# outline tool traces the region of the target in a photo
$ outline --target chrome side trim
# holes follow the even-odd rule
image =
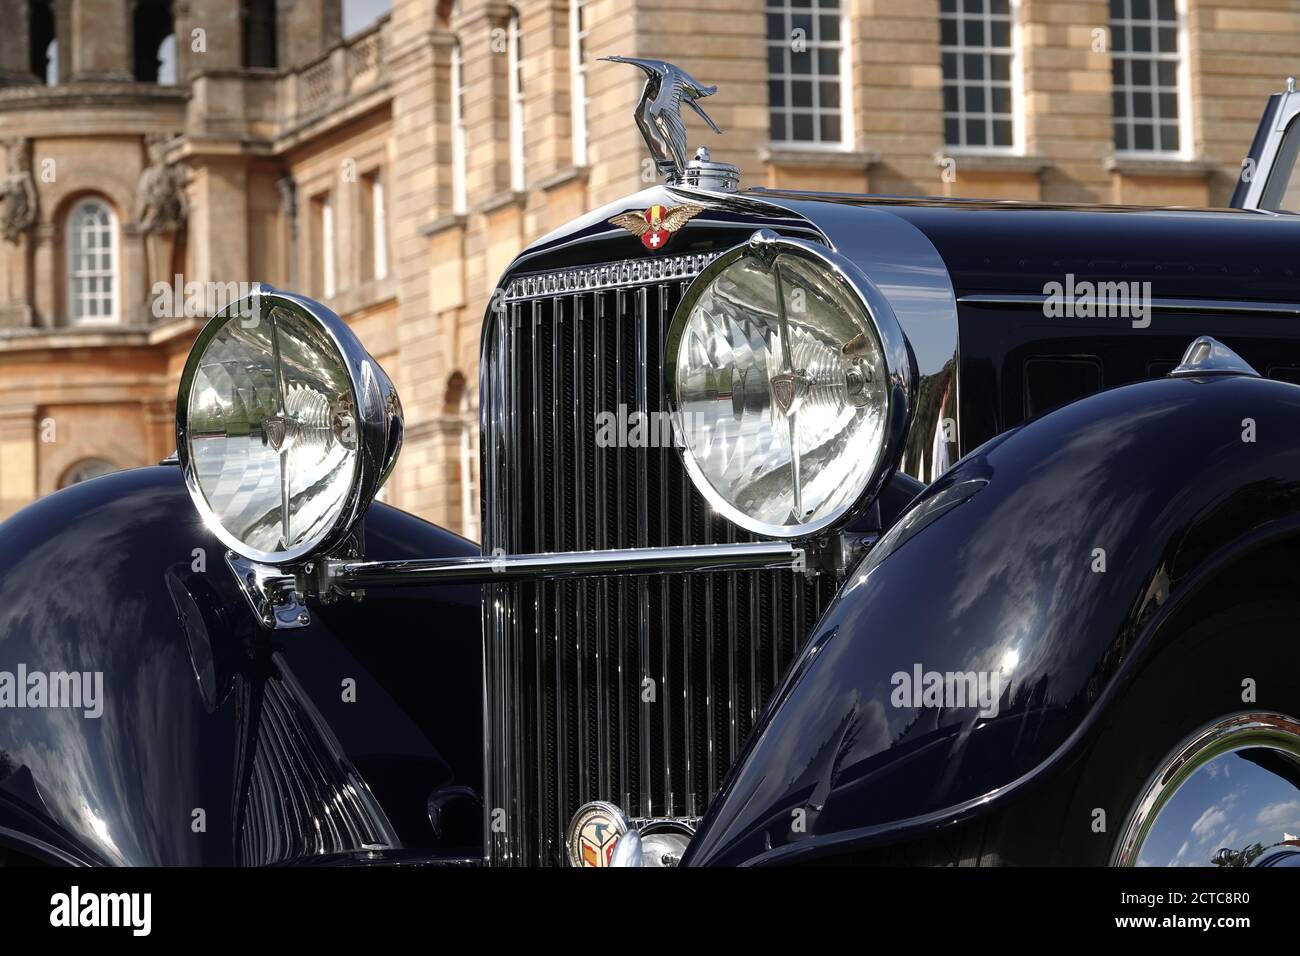
[[[1163,297],[1150,300],[1150,307],[1156,311],[1191,313],[1204,312],[1216,312],[1250,314],[1300,315],[1300,303],[1285,303]],[[959,296],[956,303],[963,305],[986,306],[1042,307],[1050,297],[1046,294],[1031,293],[1021,294],[999,293],[995,294],[970,294]]]
[[[1245,712],[1224,718],[1199,731],[1172,752],[1154,772],[1130,813],[1111,859],[1111,866],[1132,866],[1136,864],[1144,844],[1162,810],[1184,783],[1215,758],[1231,752],[1251,748],[1271,750],[1300,761],[1300,722],[1291,717],[1275,713]]]
[[[436,585],[455,583],[499,584],[547,579],[578,578],[592,575],[623,576],[765,570],[804,571],[807,561],[804,550],[786,542],[763,541],[744,543],[593,551],[390,561],[327,559],[324,577],[333,589],[347,592],[373,586]]]

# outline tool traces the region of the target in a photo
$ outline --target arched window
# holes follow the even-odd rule
[[[77,462],[65,472],[59,484],[59,488],[65,488],[75,484],[121,470],[114,462],[100,458],[88,458]]]
[[[173,16],[170,0],[136,0],[133,18],[133,77],[138,82],[161,84],[175,84],[175,46]]]
[[[102,323],[118,321],[118,227],[116,214],[106,202],[98,198],[87,198],[78,202],[68,215],[66,231],[68,295],[68,311],[74,323]]]
[[[449,377],[444,396],[444,411],[447,416],[459,420],[460,427],[458,484],[460,493],[461,515],[460,533],[473,541],[478,539],[478,513],[479,499],[475,478],[478,459],[477,439],[478,435],[478,422],[470,407],[470,397],[466,376],[458,369]]]
[[[176,84],[177,65],[176,60],[176,38],[174,33],[170,33],[160,42],[157,53],[158,65],[157,78],[156,82],[160,85],[172,86]]]
[[[30,7],[29,33],[30,72],[40,81],[50,85],[58,85],[58,47],[55,35],[55,18],[50,0],[32,0]]]

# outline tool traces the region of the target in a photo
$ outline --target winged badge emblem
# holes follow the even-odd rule
[[[609,223],[623,228],[639,238],[646,248],[655,251],[662,249],[674,233],[690,220],[705,210],[704,206],[690,203],[670,207],[658,204],[652,205],[642,212],[627,212],[609,219]]]

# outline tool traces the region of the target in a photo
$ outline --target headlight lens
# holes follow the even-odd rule
[[[826,249],[767,233],[721,256],[692,283],[674,318],[667,349],[669,388],[688,471],[714,507],[739,525],[761,534],[793,538],[817,533],[846,514],[896,463],[889,458],[905,427],[912,358],[891,311],[866,278]]]
[[[210,321],[198,338],[183,375],[178,405],[178,449],[193,499],[213,531],[235,551],[254,560],[281,564],[307,555],[338,536],[376,492],[397,454],[391,442],[400,440],[400,407],[383,371],[363,352],[337,317],[313,303],[275,294],[244,299]]]

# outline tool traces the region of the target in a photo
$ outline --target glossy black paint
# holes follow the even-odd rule
[[[1043,359],[1096,360],[1102,389],[1163,375],[1195,334],[1217,334],[1266,374],[1300,373],[1295,320],[1189,310],[1136,330],[1116,320],[1048,320],[1036,309],[962,305],[960,410],[963,451],[992,438],[925,493],[872,554],[824,619],[705,819],[687,862],[705,864],[795,859],[954,820],[1050,771],[1101,716],[1133,664],[1159,648],[1158,626],[1216,562],[1260,535],[1290,533],[1300,504],[1300,388],[1259,380],[1159,381],[1095,395],[994,439],[1038,411],[1027,399],[1027,363]],[[298,812],[345,798],[353,773],[374,793],[381,828],[403,845],[376,860],[474,859],[482,849],[465,826],[454,825],[482,785],[480,590],[470,587],[371,592],[361,604],[314,608],[311,628],[268,635],[256,627],[214,540],[199,523],[175,468],[112,475],[48,497],[0,526],[0,668],[104,670],[107,708],[98,722],[60,711],[0,710],[0,842],[79,862],[226,864],[251,861],[242,838],[254,824],[284,838],[278,862],[346,862],[351,852],[312,853]],[[1240,212],[1158,211],[754,192],[710,199],[710,208],[671,240],[664,255],[719,251],[762,227],[818,241],[816,219],[779,209],[784,196],[806,209],[876,205],[915,224],[944,256],[957,293],[1034,293],[1065,276],[1152,282],[1152,295],[1293,302],[1300,221]],[[889,708],[889,677],[897,669],[970,669],[1013,648],[1020,656],[998,718]],[[594,211],[537,243],[512,265],[510,275],[653,254],[607,218],[629,209],[691,200],[685,192],[657,187]],[[282,806],[251,807],[246,795],[260,754],[291,739],[253,710],[274,685],[304,750],[341,766]],[[366,520],[367,553],[376,559],[478,553],[472,544],[385,506],[374,505]],[[1111,564],[1105,576],[1088,571],[1093,546],[1106,546]],[[895,482],[884,523],[915,488]],[[807,834],[794,834],[788,823],[793,809],[809,809]],[[1240,442],[1243,417],[1257,420],[1258,442]],[[207,810],[207,834],[191,832],[192,811]],[[341,701],[343,679],[357,680],[357,703]],[[191,570],[195,547],[207,551],[207,572]]]
[[[1252,548],[1300,529],[1300,387],[1246,376],[1200,380],[1163,379],[1112,390],[1076,402],[996,438],[967,457],[925,492],[864,560],[816,629],[705,818],[684,862],[695,865],[791,861],[841,851],[958,820],[1002,802],[1061,763],[1100,719],[1141,660],[1161,651],[1161,624],[1214,572]],[[890,700],[895,672],[995,670],[1013,657],[996,716],[985,720],[972,709],[895,707]],[[1243,442],[1243,419],[1254,419],[1256,442]],[[1106,573],[1092,571],[1098,547],[1106,549]],[[800,809],[807,815],[805,833],[790,826]]]
[[[1044,318],[1040,309],[1028,307],[960,305],[959,309],[961,352],[960,418],[963,443],[968,450],[1060,403],[1095,392],[1164,376],[1178,364],[1185,349],[1198,335],[1212,335],[1229,346],[1266,377],[1300,383],[1300,320],[1276,315],[1226,314],[1189,307],[1184,313],[1156,312],[1148,328],[1135,328],[1125,319]],[[1069,369],[1088,368],[1089,380],[1069,381]]]
[[[479,607],[477,586],[371,591],[361,603],[312,608],[313,624],[301,630],[269,632],[259,629],[223,558],[224,550],[200,523],[176,468],[158,467],[121,473],[74,486],[33,504],[0,526],[0,670],[103,671],[103,716],[94,719],[68,709],[0,709],[0,843],[45,858],[94,864],[207,865],[344,859],[378,834],[397,846],[400,859],[460,860],[481,857],[481,836],[455,830],[456,846],[437,837],[428,819],[428,799],[437,789],[455,785],[481,790],[482,764]],[[388,506],[374,504],[365,519],[367,554],[383,558],[477,554],[473,544]],[[206,811],[206,833],[192,830],[195,809]],[[356,681],[355,703],[344,702],[343,681]],[[195,548],[205,553],[206,571],[194,571]]]

